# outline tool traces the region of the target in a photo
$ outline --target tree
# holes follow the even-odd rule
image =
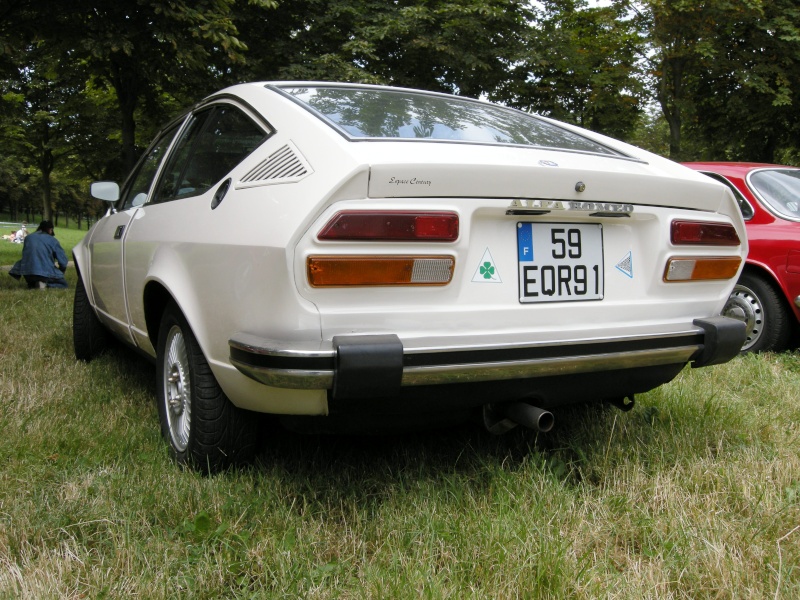
[[[630,21],[622,18],[616,6],[590,7],[585,0],[546,0],[541,3],[528,34],[523,51],[512,72],[492,97],[520,108],[533,111],[617,137],[628,137],[634,130],[646,96],[637,68],[637,45],[640,41]]]
[[[714,60],[705,63],[699,77],[696,92],[697,120],[692,126],[697,135],[705,141],[707,157],[768,162],[791,162],[800,160],[800,8],[794,0],[745,3],[729,22],[713,24],[717,34],[713,37]]]
[[[245,39],[260,39],[249,46],[246,74],[255,79],[319,79],[382,83],[476,96],[494,89],[504,78],[509,65],[515,56],[529,17],[525,0],[377,0],[297,0],[280,4],[278,9],[269,13],[271,28],[266,32],[262,20],[251,18],[236,21]]]
[[[73,100],[80,93],[80,77],[63,78],[57,73],[54,57],[42,46],[35,45],[24,49],[25,64],[0,83],[5,116],[0,125],[3,137],[22,163],[39,174],[38,187],[41,194],[42,208],[41,213],[45,219],[52,219],[52,175],[57,161],[70,151],[64,140],[76,113],[76,106]]]
[[[230,13],[236,0],[122,0],[115,2],[97,2],[89,0],[72,0],[67,11],[57,0],[27,0],[28,9],[39,16],[39,26],[34,35],[44,40],[53,54],[68,57],[66,68],[76,64],[86,69],[96,88],[108,86],[115,92],[120,118],[121,144],[121,162],[124,170],[131,169],[137,157],[136,116],[137,107],[146,106],[146,115],[159,118],[164,107],[164,96],[197,99],[216,87],[216,82],[230,65],[242,60],[246,45],[238,39]],[[249,4],[264,8],[274,6],[275,0],[249,0]]]
[[[12,220],[22,220],[21,216],[29,207],[28,201],[36,192],[34,182],[34,175],[29,168],[22,165],[13,154],[5,152],[0,155],[0,208],[7,208]]]
[[[640,55],[645,67],[645,76],[650,78],[651,88],[669,127],[669,156],[678,161],[681,157],[682,130],[684,121],[693,108],[691,94],[687,94],[688,79],[697,73],[699,63],[708,53],[708,44],[711,36],[710,19],[718,17],[711,12],[719,3],[714,0],[699,1],[693,0],[643,0],[639,2],[622,0],[615,3],[619,8],[631,10],[632,21],[639,30],[641,37]]]
[[[793,98],[799,88],[798,67],[800,63],[800,9],[794,0],[644,0],[638,1],[616,0],[617,7],[630,10],[642,37],[642,57],[659,105],[669,126],[671,159],[682,160],[698,154],[706,154],[713,158],[754,158],[771,161],[781,143],[797,146],[798,112]],[[692,149],[686,152],[684,136],[687,131],[691,135]]]

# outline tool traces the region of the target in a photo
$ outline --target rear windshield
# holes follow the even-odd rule
[[[543,147],[616,156],[624,155],[589,139],[536,117],[520,111],[469,99],[388,89],[328,87],[287,87],[282,89],[351,139],[384,139],[431,140]]]
[[[780,215],[795,220],[800,218],[800,169],[764,169],[752,173],[749,178],[750,185],[754,188],[760,197],[776,212]]]

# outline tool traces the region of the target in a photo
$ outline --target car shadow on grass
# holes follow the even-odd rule
[[[469,481],[471,486],[486,484],[500,473],[511,474],[526,470],[569,486],[579,483],[582,477],[572,466],[578,460],[593,460],[591,452],[580,449],[581,443],[588,446],[599,443],[587,437],[587,432],[596,431],[596,436],[603,436],[604,424],[610,428],[619,412],[611,407],[585,405],[567,409],[568,419],[558,425],[552,433],[542,433],[519,427],[499,436],[488,433],[477,419],[425,431],[399,432],[375,435],[357,434],[303,434],[285,429],[273,422],[266,427],[256,459],[250,467],[263,475],[276,476],[290,486],[314,490],[315,495],[330,492],[331,481],[352,486],[355,493],[365,486],[386,485],[392,487],[405,484],[418,485],[422,482],[446,484],[454,479]],[[569,441],[578,433],[580,441]]]
[[[604,403],[574,405],[554,410],[557,425],[551,432],[541,433],[519,427],[501,436],[493,436],[477,423],[469,422],[430,431],[376,435],[339,435],[301,434],[270,426],[254,463],[249,467],[263,477],[274,479],[297,494],[313,497],[323,504],[344,496],[350,499],[385,496],[391,491],[428,485],[451,487],[456,480],[474,491],[488,493],[503,477],[520,477],[538,479],[556,487],[572,489],[581,486],[603,486],[622,472],[633,470],[648,472],[703,460],[723,446],[734,453],[732,446],[751,443],[737,432],[738,425],[731,424],[725,412],[699,404],[670,402],[659,407],[660,391],[643,396],[643,401],[628,413]]]

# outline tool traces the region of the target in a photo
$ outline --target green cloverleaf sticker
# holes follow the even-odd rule
[[[472,282],[477,283],[502,283],[497,267],[491,254],[490,250],[487,247],[486,249],[472,279]]]

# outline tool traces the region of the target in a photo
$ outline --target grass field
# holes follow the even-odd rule
[[[797,353],[741,357],[726,366],[684,371],[675,382],[642,396],[629,414],[598,406],[557,411],[557,429],[545,436],[517,430],[497,439],[470,425],[433,433],[372,438],[304,436],[265,429],[263,448],[253,466],[206,478],[172,465],[158,433],[153,367],[125,350],[114,350],[89,364],[75,362],[71,346],[71,290],[29,291],[0,272],[0,581],[0,598],[659,598],[800,598],[800,359]],[[67,270],[74,290],[75,271]]]

